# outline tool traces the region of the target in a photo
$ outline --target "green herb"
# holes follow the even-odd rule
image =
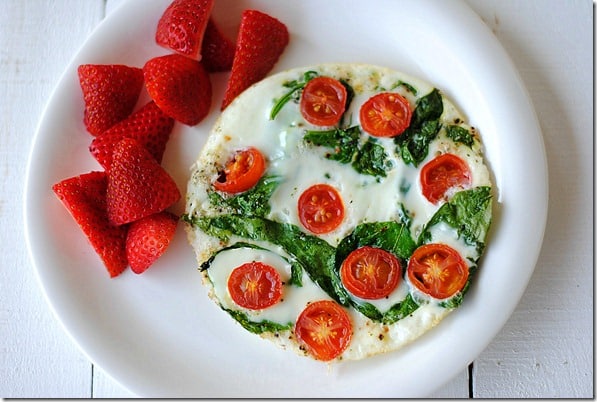
[[[294,323],[290,322],[285,324],[281,324],[267,320],[256,322],[250,320],[248,316],[244,312],[230,309],[222,308],[225,311],[244,327],[247,330],[251,332],[256,334],[260,334],[266,332],[271,332],[275,333],[292,329]]]
[[[304,73],[302,78],[298,80],[295,80],[284,83],[284,87],[288,88],[291,90],[288,92],[279,99],[277,101],[271,111],[270,116],[270,120],[274,120],[277,115],[287,102],[293,99],[298,100],[298,91],[302,90],[309,81],[314,78],[318,76],[318,73],[314,71],[308,71]]]
[[[454,125],[450,125],[446,127],[446,133],[448,137],[457,143],[462,143],[470,147],[474,144],[474,139],[471,133],[467,129],[460,126]]]
[[[266,216],[270,211],[271,207],[269,203],[272,194],[281,182],[281,177],[275,176],[263,176],[260,180],[253,188],[237,195],[226,197],[215,191],[211,190],[208,191],[208,196],[212,205],[228,208],[230,212],[240,214],[259,216]]]
[[[400,135],[394,137],[398,147],[397,151],[402,157],[405,163],[417,166],[427,156],[429,143],[435,138],[440,128],[439,119],[443,112],[443,103],[441,94],[437,89],[433,89],[431,92],[418,100],[417,105],[414,111],[410,126]]]

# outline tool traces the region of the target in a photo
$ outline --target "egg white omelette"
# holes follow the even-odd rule
[[[399,349],[432,328],[462,303],[484,250],[492,212],[492,189],[479,135],[441,91],[418,79],[383,67],[361,64],[325,64],[286,71],[269,77],[246,90],[221,113],[193,167],[187,190],[185,216],[188,239],[195,251],[200,272],[212,298],[240,327],[296,352],[323,361],[354,360]]]

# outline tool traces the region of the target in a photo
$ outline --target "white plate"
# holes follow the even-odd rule
[[[129,0],[107,17],[97,28],[64,72],[41,120],[30,156],[25,194],[26,233],[31,257],[50,305],[70,335],[89,358],[131,391],[145,397],[407,397],[426,396],[464,369],[485,348],[509,318],[524,291],[536,263],[542,241],[547,209],[547,169],[543,141],[531,102],[510,60],[492,33],[465,4],[455,1],[342,1],[218,0],[214,15],[230,34],[235,31],[242,8],[257,8],[281,19],[290,28],[291,41],[274,71],[324,62],[363,62],[395,68],[433,83],[451,98],[481,132],[498,193],[489,245],[478,276],[463,305],[433,330],[402,351],[357,362],[349,362],[331,367],[280,349],[243,330],[208,299],[195,267],[193,254],[180,225],[172,247],[150,270],[139,276],[129,271],[112,280],[77,226],[50,189],[56,181],[100,168],[87,151],[91,138],[82,124],[83,105],[75,67],[85,63],[121,63],[140,67],[150,58],[168,52],[153,43],[156,23],[170,0]],[[192,128],[177,124],[162,162],[184,192],[190,168],[218,112],[227,74],[214,75],[215,98],[210,118]],[[184,210],[182,201],[175,206],[176,213]]]

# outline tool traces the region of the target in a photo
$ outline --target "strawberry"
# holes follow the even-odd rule
[[[96,252],[102,260],[110,276],[115,277],[124,271],[127,265],[126,248],[127,226],[114,226],[109,221],[106,208],[107,176],[105,172],[91,172],[63,180],[53,185],[53,191],[73,217],[84,233]]]
[[[202,58],[200,53],[204,35],[210,14],[214,6],[215,0],[174,0],[164,12],[158,22],[155,39],[158,45],[172,50],[180,54],[196,60]]]
[[[114,224],[119,225],[131,222],[164,210],[179,200],[181,196],[176,184],[172,178],[160,165],[149,152],[136,140],[129,138],[124,138],[114,146],[112,163],[108,174],[107,197],[107,211],[109,220]]]
[[[131,113],[138,99],[143,86],[143,73],[141,69],[124,65],[105,65],[85,64],[78,67],[79,82],[83,95],[85,107],[84,114],[84,124],[91,135],[98,135],[125,118]]]
[[[264,78],[273,67],[289,42],[289,33],[286,26],[278,20],[264,13],[254,10],[245,10],[242,14],[231,73],[225,93],[221,109],[223,111],[234,98],[250,86]]]
[[[202,57],[201,61],[207,71],[211,73],[216,72],[221,72],[230,71],[232,66],[235,50],[235,44],[224,35],[220,30],[213,18],[210,18],[207,25],[202,45]]]
[[[171,54],[150,59],[143,67],[146,87],[150,96],[163,112],[180,122],[191,126],[199,123],[208,113],[211,106],[212,90],[210,79],[208,74],[200,62],[177,54]]]
[[[159,258],[167,249],[174,235],[178,221],[178,217],[171,213],[164,211],[141,219],[130,224],[126,242],[126,252],[130,267],[136,274],[141,274]]]
[[[114,145],[124,138],[133,138],[140,142],[152,155],[158,163],[161,163],[164,151],[174,125],[174,120],[167,116],[152,100],[140,109],[132,114],[127,118],[113,126],[100,135],[95,137],[91,143],[89,149],[91,153],[105,170],[108,171],[111,164]]]

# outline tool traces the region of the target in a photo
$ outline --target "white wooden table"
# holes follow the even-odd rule
[[[514,313],[501,332],[471,366],[432,396],[463,398],[594,397],[593,302],[593,156],[593,3],[589,0],[466,0],[494,32],[515,63],[534,103],[542,129],[548,157],[550,191],[548,221],[543,248],[527,290]],[[46,304],[27,253],[23,225],[23,188],[26,162],[39,117],[62,71],[96,25],[123,0],[1,0],[0,5],[0,242],[3,252],[0,273],[0,397],[118,398],[135,396],[91,363],[66,335]]]

